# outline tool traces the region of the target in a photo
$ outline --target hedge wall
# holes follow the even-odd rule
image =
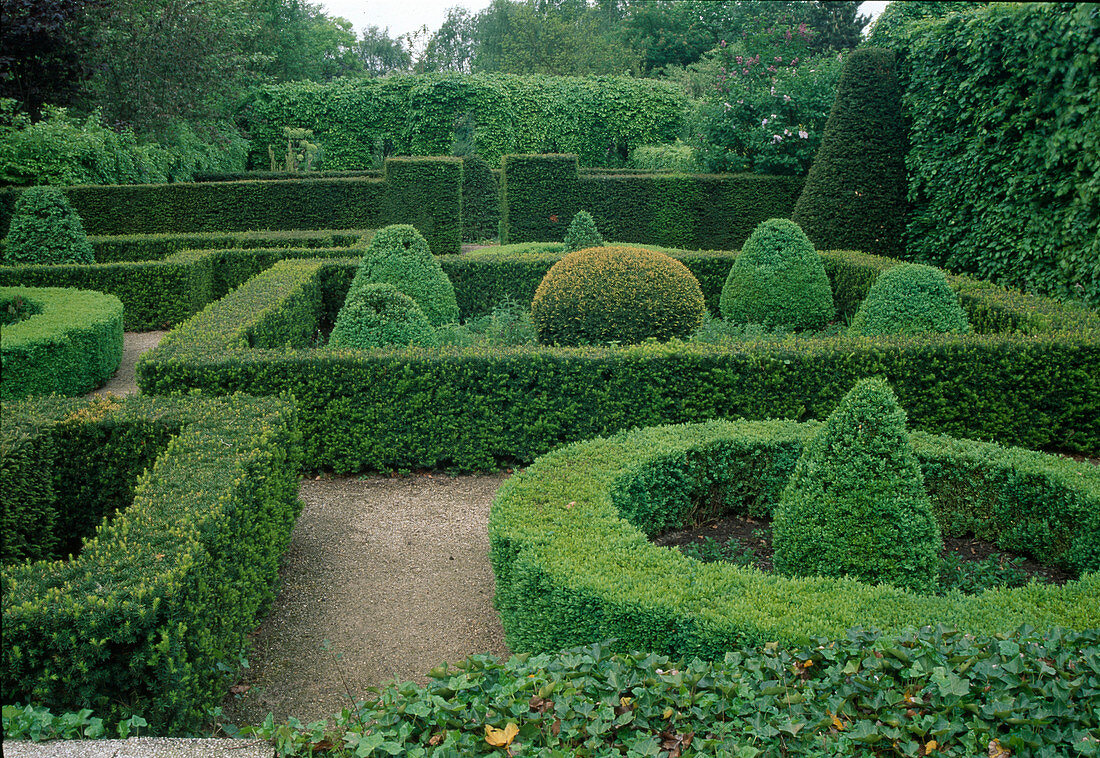
[[[161,260],[174,253],[186,250],[277,248],[326,248],[349,247],[364,237],[372,236],[374,229],[347,229],[343,230],[310,230],[223,232],[180,234],[173,233],[93,236],[89,238],[94,250],[96,263],[104,263]]]
[[[285,146],[284,127],[309,128],[324,149],[323,169],[366,169],[388,155],[450,155],[459,129],[470,131],[473,150],[492,165],[507,153],[576,152],[586,165],[621,165],[638,145],[671,142],[682,132],[688,103],[683,93],[670,82],[620,77],[571,77],[494,74],[467,75],[448,73],[334,81],[326,84],[299,82],[262,87],[247,109],[246,128],[251,137],[253,167],[268,166],[268,145]]]
[[[492,467],[502,460],[526,462],[562,444],[630,427],[721,418],[823,418],[860,377],[883,376],[891,382],[914,427],[1035,448],[1046,445],[1100,452],[1100,317],[1085,310],[959,278],[952,277],[977,333],[916,337],[790,338],[781,342],[751,341],[731,348],[677,342],[620,348],[454,348],[362,351],[313,348],[316,324],[335,315],[350,280],[354,261],[282,261],[180,326],[138,363],[138,383],[145,394],[163,394],[201,389],[215,393],[293,394],[299,404],[308,458],[312,465],[341,471],[448,466],[469,470]],[[839,310],[851,313],[886,260],[860,254],[834,253],[833,282]]]
[[[1089,464],[964,440],[914,433],[913,448],[927,475],[936,514],[946,534],[964,535],[972,523],[986,539],[1084,574],[1063,586],[1031,584],[1022,588],[989,590],[978,595],[923,596],[885,584],[869,585],[852,579],[790,578],[722,562],[705,564],[649,542],[646,536],[684,523],[702,504],[718,502],[731,512],[765,516],[774,507],[806,440],[819,424],[765,421],[650,428],[576,444],[550,454],[504,484],[494,500],[489,519],[490,557],[496,576],[496,602],[511,649],[544,652],[611,639],[616,648],[714,659],[737,645],[802,641],[811,636],[840,636],[855,626],[895,633],[915,627],[941,624],[974,634],[1004,634],[1020,626],[1090,629],[1100,625],[1100,471]]]
[[[604,238],[624,242],[646,242],[658,245],[718,249],[738,249],[757,224],[770,218],[789,218],[802,188],[804,178],[751,175],[687,175],[665,174],[646,175],[580,174],[576,155],[510,155],[504,157],[501,190],[501,242],[561,241],[575,212],[586,209],[593,216]]]
[[[0,287],[0,308],[7,312],[21,309],[32,314],[20,320],[4,323],[0,340],[0,399],[14,399],[36,394],[81,395],[99,386],[115,372],[121,361],[123,350],[123,305],[116,296],[85,290],[51,288]]]
[[[69,187],[64,191],[80,215],[89,235],[105,235],[244,231],[248,230],[347,229],[372,228],[397,223],[410,223],[418,227],[436,254],[459,252],[462,230],[461,208],[463,176],[460,158],[396,158],[387,160],[383,178],[314,179]],[[16,196],[21,189],[0,189],[0,236],[6,235]]]
[[[62,450],[73,436],[97,434],[101,448],[115,450],[119,436],[142,429],[162,438],[165,426],[175,435],[132,489],[132,504],[86,539],[78,556],[65,561],[28,563],[5,567],[2,578],[4,644],[0,681],[6,701],[39,704],[61,710],[92,708],[116,722],[135,707],[159,732],[187,732],[197,729],[225,694],[261,608],[274,597],[279,557],[287,543],[300,505],[296,497],[300,456],[293,406],[275,399],[179,400],[106,398],[89,402],[49,399],[3,406],[4,462],[26,471],[49,471],[49,449]],[[73,489],[54,491],[57,519],[78,506]],[[131,476],[134,468],[116,463],[113,474]],[[95,477],[97,472],[76,465],[73,474]],[[39,494],[49,496],[50,482],[37,484]],[[116,457],[103,454],[100,461],[110,467]],[[131,459],[126,442],[118,459]]]

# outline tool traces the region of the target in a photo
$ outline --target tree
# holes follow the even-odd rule
[[[357,54],[365,73],[369,76],[380,77],[392,72],[409,70],[412,65],[412,54],[401,41],[390,37],[388,28],[384,29],[372,25],[362,31],[362,36],[357,47]]]
[[[358,39],[349,20],[327,16],[321,7],[301,0],[254,0],[251,11],[258,26],[253,42],[253,51],[266,61],[261,69],[265,76],[275,81],[289,81],[302,80],[326,81],[334,77],[359,72],[362,68],[356,51]]]
[[[461,7],[453,7],[447,10],[447,16],[440,28],[431,36],[422,55],[417,62],[416,68],[418,72],[454,71],[464,73],[471,73],[476,43],[476,30],[474,19],[466,9]]]

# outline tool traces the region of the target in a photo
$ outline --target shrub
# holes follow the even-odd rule
[[[797,224],[785,219],[771,219],[758,226],[750,236],[732,265],[721,294],[720,311],[726,320],[736,323],[759,323],[764,325],[815,329],[823,326],[835,316],[832,292],[820,257],[809,240]]]
[[[600,234],[592,217],[587,211],[581,210],[576,213],[565,235],[564,241],[567,252],[573,252],[584,249],[604,245],[604,239]]]
[[[901,108],[901,91],[894,69],[894,53],[873,47],[855,50],[847,59],[838,84],[837,93],[821,142],[792,216],[819,249],[854,249],[898,258],[904,252],[902,238],[906,221],[905,129]]]
[[[905,416],[887,382],[877,378],[858,382],[831,414],[803,452],[776,508],[773,525],[774,564],[778,571],[793,576],[850,576],[872,583],[886,582],[925,593],[935,589],[937,557],[942,543],[923,480],[922,473],[907,432]]]
[[[388,283],[414,300],[433,327],[458,319],[458,310],[452,283],[433,256],[425,239],[412,225],[391,225],[380,230],[371,238],[349,291],[349,298],[361,287],[371,283]]]
[[[499,191],[497,180],[489,166],[479,155],[467,155],[463,159],[462,231],[464,241],[474,243],[497,238],[500,215]]]
[[[932,267],[916,264],[902,264],[879,274],[849,326],[849,333],[862,335],[907,334],[926,332],[969,332],[969,322],[956,294],[949,285],[943,272]]]
[[[537,288],[532,305],[532,316],[542,341],[567,345],[616,341],[634,344],[652,337],[662,341],[688,335],[702,323],[705,306],[699,283],[683,263],[659,252],[627,247],[597,247],[570,253],[552,266]]]
[[[93,249],[87,238],[81,219],[60,189],[50,186],[39,186],[26,189],[16,202],[4,250],[5,263],[48,264],[71,263],[85,264],[94,262]]]
[[[356,289],[347,299],[339,314],[328,344],[333,346],[365,349],[390,345],[406,346],[411,345],[431,346],[438,344],[432,328],[423,312],[414,300],[387,283],[370,283]]]

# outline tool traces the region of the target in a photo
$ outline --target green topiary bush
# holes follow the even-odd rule
[[[905,157],[907,144],[901,106],[901,90],[894,69],[894,53],[876,48],[864,48],[852,52],[845,64],[837,88],[837,94],[816,155],[792,215],[818,249],[853,249],[896,258],[904,254],[903,235],[906,226],[907,188]]]
[[[575,214],[564,238],[566,250],[572,252],[588,248],[603,246],[604,240],[596,226],[594,219],[587,211],[581,210]]]
[[[924,332],[967,332],[970,328],[968,319],[960,304],[958,296],[951,288],[941,270],[928,266],[916,264],[903,264],[887,270],[878,276],[853,318],[848,333],[870,336],[888,334],[910,334]]]
[[[363,349],[392,345],[405,346],[413,345],[430,346],[438,345],[436,336],[424,313],[413,299],[386,283],[369,283],[348,294],[329,339],[330,346]]]
[[[810,241],[798,225],[789,220],[776,218],[763,222],[750,235],[733,264],[722,289],[719,305],[723,318],[734,323],[759,323],[768,326],[814,329],[822,327],[835,316],[832,291],[820,257]]]
[[[433,326],[454,322],[459,314],[452,283],[433,256],[424,237],[412,225],[390,225],[376,232],[370,240],[354,278],[346,300],[350,301],[359,288],[371,283],[389,283],[401,292],[413,299]]]
[[[87,238],[81,219],[61,190],[52,186],[39,186],[26,189],[16,201],[4,253],[4,262],[8,264],[94,264],[93,248]]]
[[[774,565],[780,572],[794,576],[850,576],[872,583],[885,582],[924,593],[934,589],[938,553],[942,544],[919,464],[906,431],[906,418],[888,384],[883,379],[869,379],[858,382],[828,417],[819,433],[810,441],[800,457],[775,510],[773,525]]]
[[[705,305],[698,281],[682,263],[660,252],[626,247],[608,246],[571,252],[552,266],[538,286],[532,304],[532,316],[541,341],[566,345],[610,342],[637,343],[653,337],[661,341],[688,335],[702,323]]]

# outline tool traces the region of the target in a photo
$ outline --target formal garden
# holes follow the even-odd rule
[[[820,58],[820,71],[801,74],[777,53],[769,73],[743,48],[723,43],[709,60],[724,71],[703,147],[683,143],[683,93],[663,79],[443,73],[266,85],[248,112],[250,141],[227,147],[237,162],[152,181],[30,181],[0,188],[2,666],[5,740],[239,734],[272,741],[277,754],[635,756],[1100,756],[1100,110],[1100,12],[1086,4],[956,7],[939,12],[886,14],[864,46]],[[301,510],[302,476],[508,471],[488,513],[488,556],[509,659],[485,653],[427,665],[421,683],[389,682],[324,720],[221,725],[216,717],[280,588],[280,566]],[[118,370],[127,333],[167,331],[137,363],[134,396],[88,395]],[[48,119],[4,133],[8,159],[31,144]],[[797,101],[827,90],[829,105],[812,128]]]

